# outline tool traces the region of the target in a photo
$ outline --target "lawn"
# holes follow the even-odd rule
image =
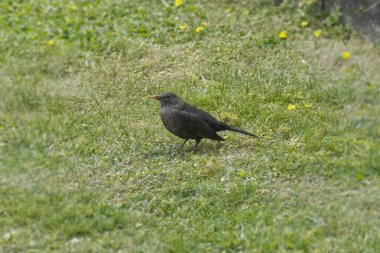
[[[380,252],[380,47],[359,37],[355,31],[339,23],[339,12],[319,18],[311,9],[311,4],[301,7],[288,5],[274,6],[268,1],[205,1],[185,0],[178,6],[168,0],[24,1],[4,0],[0,5],[0,252],[294,252]],[[161,122],[158,103],[149,97],[163,91],[172,91],[188,102],[209,112],[219,119],[258,135],[258,139],[232,132],[220,132],[226,142],[202,141],[198,149],[192,149],[193,141],[181,147],[183,141],[167,132]]]

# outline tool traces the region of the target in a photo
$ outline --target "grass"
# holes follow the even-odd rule
[[[0,188],[0,252],[380,252],[380,181],[379,177],[380,161],[380,100],[379,47],[358,37],[348,29],[339,25],[327,26],[313,19],[307,28],[299,28],[298,21],[309,18],[295,8],[273,6],[262,1],[186,1],[178,8],[168,1],[56,1],[39,0],[32,3],[21,1],[1,1],[0,6]],[[261,136],[260,140],[229,132],[220,133],[227,140],[222,143],[203,140],[198,150],[180,147],[182,141],[165,130],[159,118],[158,104],[149,97],[161,91],[173,91],[190,103],[209,111],[218,118]],[[287,30],[287,40],[281,40],[277,36],[281,30]],[[351,53],[351,59],[344,60],[340,57],[345,50]],[[321,38],[314,38],[312,32],[322,28]],[[205,29],[198,33],[194,30],[203,23]],[[297,108],[291,111],[287,109],[290,103]],[[178,29],[185,22],[187,30]]]

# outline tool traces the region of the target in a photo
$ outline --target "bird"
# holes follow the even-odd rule
[[[160,114],[164,127],[173,134],[185,140],[183,146],[190,139],[195,139],[195,147],[196,149],[202,139],[209,139],[219,141],[224,141],[224,139],[216,133],[220,131],[228,130],[251,136],[256,138],[260,138],[256,135],[248,132],[236,127],[230,126],[227,124],[218,120],[208,113],[189,104],[183,101],[173,92],[163,92],[158,95],[151,96],[152,98],[160,102]]]

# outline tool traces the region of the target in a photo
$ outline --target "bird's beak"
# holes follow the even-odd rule
[[[159,97],[156,95],[150,97],[153,99],[158,100],[159,100]]]

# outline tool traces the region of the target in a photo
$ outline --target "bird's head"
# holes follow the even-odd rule
[[[170,92],[163,92],[158,95],[156,95],[152,96],[152,98],[159,101],[161,105],[162,106],[175,105],[180,102],[180,100],[178,96],[174,93]]]

